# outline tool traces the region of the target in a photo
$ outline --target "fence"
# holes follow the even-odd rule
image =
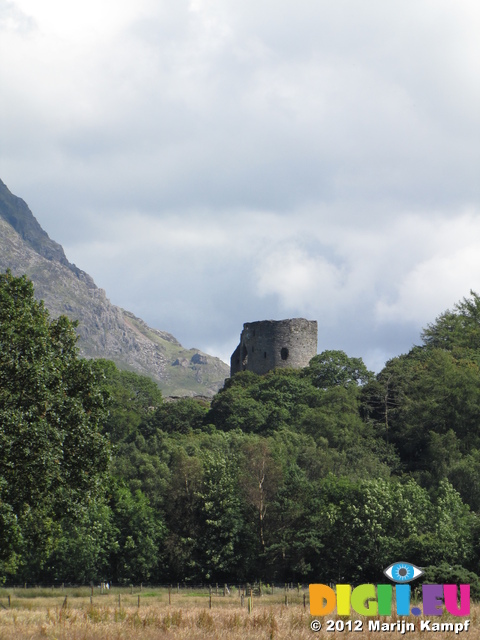
[[[196,598],[196,607],[200,598],[206,607],[206,598],[210,609],[215,605],[229,604],[247,608],[250,613],[253,609],[255,600],[269,604],[280,603],[286,606],[302,604],[305,609],[308,601],[308,585],[288,583],[280,584],[266,584],[261,582],[229,584],[192,584],[182,583],[157,585],[145,584],[116,585],[106,582],[94,585],[78,585],[70,584],[36,585],[25,583],[21,585],[6,585],[0,589],[0,608],[22,607],[22,601],[40,598],[60,598],[62,608],[67,608],[69,600],[89,599],[90,604],[102,602],[113,604],[121,609],[122,603],[131,606],[134,602],[139,609],[143,604],[155,602],[171,605],[181,602],[184,606],[189,596]]]

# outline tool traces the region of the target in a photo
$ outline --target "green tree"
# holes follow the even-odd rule
[[[356,386],[365,384],[374,378],[374,374],[367,369],[361,358],[353,358],[349,357],[343,351],[337,350],[327,350],[313,357],[308,366],[304,370],[304,374],[310,378],[315,387],[323,389],[327,389],[336,386],[341,386],[345,387]]]
[[[117,536],[118,532],[113,523],[113,515],[111,510],[102,498],[90,502],[74,514],[68,514],[61,520],[61,533],[56,547],[42,571],[42,579],[60,582],[71,582],[85,584],[107,580],[111,574],[110,563],[112,554],[118,550]]]
[[[480,349],[480,295],[470,290],[470,298],[465,298],[454,306],[454,310],[448,310],[440,315],[434,323],[430,324],[422,331],[422,338],[425,345],[457,352],[473,351],[478,353]]]
[[[19,561],[19,551],[22,545],[22,538],[18,520],[11,506],[3,501],[3,495],[6,484],[4,479],[0,477],[0,584],[4,581],[7,574],[14,575],[18,567]]]
[[[239,541],[242,528],[242,521],[239,498],[236,491],[235,474],[235,457],[228,450],[228,443],[226,440],[223,447],[214,446],[208,450],[204,450],[202,454],[204,472],[202,484],[197,497],[199,504],[199,522],[201,535],[197,540],[197,551],[202,569],[202,578],[208,581],[226,581],[232,576],[238,574],[239,557],[238,553]]]
[[[242,372],[235,375],[215,397],[212,402],[211,407],[206,419],[210,423],[214,424],[217,429],[227,430],[240,429],[245,432],[261,433],[265,431],[269,414],[267,405],[258,402],[252,396],[252,389],[258,384],[260,377],[250,372]]]
[[[176,581],[182,581],[199,577],[203,574],[197,551],[197,541],[202,535],[199,516],[200,505],[198,500],[203,482],[203,464],[200,456],[190,436],[187,443],[176,442],[172,448],[169,464],[170,476],[166,491],[168,498],[165,503],[165,512],[167,531],[164,548],[165,565],[170,579]]]
[[[51,320],[42,303],[35,300],[32,283],[25,277],[17,278],[8,272],[0,275],[0,474],[2,509],[4,514],[13,514],[19,527],[21,546],[14,552],[20,555],[20,574],[24,566],[30,578],[39,574],[48,556],[55,548],[61,528],[59,523],[65,512],[72,513],[102,493],[102,481],[106,475],[109,459],[108,443],[100,432],[100,423],[105,414],[104,408],[105,398],[99,387],[91,363],[78,358],[75,325],[64,316]]]
[[[115,541],[110,562],[110,568],[112,580],[126,584],[133,582],[146,582],[158,575],[158,567],[160,559],[160,546],[165,534],[165,529],[163,521],[158,514],[152,509],[146,496],[138,489],[133,495],[128,488],[120,483],[114,483],[110,499],[110,505],[112,512],[112,521],[116,531]]]
[[[239,480],[244,500],[250,509],[250,517],[255,526],[257,534],[257,543],[258,553],[265,558],[270,521],[270,513],[271,505],[283,479],[281,463],[273,457],[271,449],[271,441],[264,438],[254,437],[244,441],[241,447],[239,462]]]
[[[97,372],[103,390],[108,396],[108,416],[102,421],[103,431],[109,438],[112,443],[116,443],[126,440],[130,435],[135,435],[140,426],[146,423],[153,413],[163,402],[161,390],[155,382],[149,378],[132,372],[119,370],[113,362],[99,358],[91,364]]]
[[[185,398],[170,402],[166,402],[159,406],[154,413],[149,419],[145,430],[152,433],[157,429],[170,433],[187,433],[192,430],[202,428],[207,410],[204,404],[192,398]]]
[[[449,468],[458,462],[459,458],[475,448],[480,448],[480,435],[477,427],[480,408],[480,369],[477,363],[464,357],[456,357],[453,352],[433,347],[416,347],[408,354],[389,361],[374,383],[367,385],[363,393],[363,412],[367,420],[372,422],[377,433],[396,446],[406,469],[423,478],[422,483],[432,485],[449,475]]]
[[[281,582],[300,581],[305,581],[312,576],[312,567],[318,565],[319,555],[323,547],[322,536],[322,528],[316,518],[316,510],[312,503],[315,493],[316,483],[309,481],[306,472],[291,460],[285,471],[283,484],[278,489],[270,507],[270,519],[272,523],[268,531],[266,552],[267,562],[267,579]]]

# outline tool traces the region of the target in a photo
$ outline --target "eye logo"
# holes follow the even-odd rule
[[[385,569],[384,572],[385,576],[391,580],[398,583],[407,583],[419,577],[425,573],[422,570],[414,565],[407,562],[395,562]]]

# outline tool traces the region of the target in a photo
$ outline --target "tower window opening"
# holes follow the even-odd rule
[[[284,347],[281,349],[280,356],[281,354],[281,359],[285,361],[287,360],[289,355],[289,351],[288,348]]]

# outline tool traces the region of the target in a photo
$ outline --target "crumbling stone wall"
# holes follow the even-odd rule
[[[303,318],[295,318],[277,321],[270,320],[245,323],[240,338],[240,343],[231,356],[231,376],[240,371],[248,370],[258,374],[264,374],[277,367],[301,368],[307,366],[311,358],[317,354],[317,322],[307,320]]]

